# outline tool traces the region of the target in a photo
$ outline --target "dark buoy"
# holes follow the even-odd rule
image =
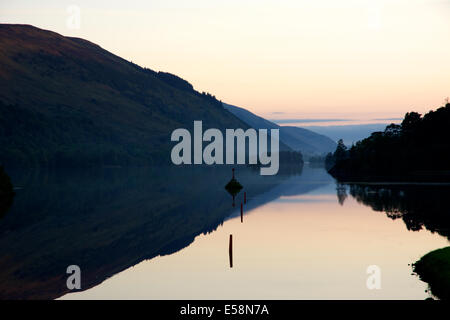
[[[235,202],[234,201],[235,197],[240,191],[243,188],[241,184],[235,179],[234,168],[232,170],[232,179],[226,184],[225,189],[232,195],[233,199],[233,207],[235,206]]]
[[[233,167],[232,172],[232,178],[227,184],[225,187],[230,193],[235,193],[235,194],[239,193],[242,188],[243,188],[241,184],[235,179],[235,170]]]

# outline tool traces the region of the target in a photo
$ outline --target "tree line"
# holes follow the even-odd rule
[[[391,123],[381,132],[374,132],[367,138],[357,142],[348,149],[341,139],[334,153],[329,153],[326,158],[326,169],[335,177],[342,180],[377,180],[388,179],[415,180],[419,181],[426,180],[437,180],[448,181],[450,177],[450,141],[449,137],[450,119],[450,102],[434,111],[430,111],[423,116],[416,112],[408,112],[400,125]]]

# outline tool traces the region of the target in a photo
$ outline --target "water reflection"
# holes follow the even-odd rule
[[[0,299],[19,299],[28,298],[49,299],[56,298],[66,293],[66,268],[70,265],[79,265],[82,271],[82,288],[87,289],[100,283],[105,279],[142,261],[156,256],[172,254],[189,245],[197,235],[214,231],[232,212],[229,201],[229,196],[222,188],[228,180],[231,167],[191,167],[108,169],[76,172],[72,171],[10,172],[14,185],[23,187],[18,192],[10,213],[0,220]],[[239,179],[252,195],[264,194],[286,179],[287,175],[261,177],[258,171],[241,166],[239,170]]]
[[[410,264],[429,251],[447,243],[446,239],[428,232],[408,232],[399,220],[403,219],[411,231],[421,226],[448,237],[448,221],[445,216],[449,191],[440,187],[387,187],[336,186],[333,179],[322,169],[305,169],[301,175],[260,176],[257,169],[237,167],[236,176],[246,191],[236,194],[236,202],[245,204],[245,225],[239,218],[241,210],[230,206],[231,199],[224,186],[230,178],[231,167],[160,168],[115,169],[87,172],[22,172],[10,173],[15,186],[20,186],[10,213],[0,220],[0,298],[55,298],[66,294],[66,267],[74,263],[81,267],[83,292],[64,297],[113,298],[254,298],[281,298],[288,299],[311,298],[423,298],[424,291],[417,279],[410,275]],[[379,292],[368,291],[365,286],[367,265],[376,264],[383,267],[383,290]],[[397,223],[393,223],[382,215],[374,214],[372,209],[387,212]]]
[[[233,201],[232,202],[232,206],[234,209],[235,205],[235,198],[236,196],[241,190],[243,188],[241,184],[236,180],[235,175],[235,168],[232,168],[232,177],[230,181],[226,184],[225,188],[232,197]]]
[[[348,197],[347,192],[345,185],[338,183],[336,188],[338,201],[341,206],[343,206],[345,201],[347,198]]]
[[[388,217],[394,220],[398,219],[402,219],[408,230],[414,231],[418,231],[424,228],[432,232],[435,232],[450,239],[450,216],[448,213],[450,210],[450,186],[446,185],[429,185],[423,184],[413,185],[360,185],[354,184],[349,186],[350,193],[358,202],[370,207],[376,211],[385,212]],[[339,202],[344,198],[343,194],[347,192],[342,189],[338,189],[338,194]]]
[[[428,231],[409,232],[400,219],[392,221],[381,214],[375,214],[371,207],[357,202],[349,193],[349,185],[346,192],[348,196],[342,206],[336,198],[336,185],[333,179],[322,169],[306,168],[300,176],[289,176],[266,191],[257,194],[247,189],[247,184],[239,168],[237,177],[249,194],[245,208],[245,223],[240,222],[240,210],[238,206],[220,227],[213,233],[197,236],[191,245],[171,255],[144,261],[135,266],[117,274],[94,288],[83,292],[65,295],[63,299],[111,299],[124,298],[147,299],[267,299],[422,299],[429,295],[424,291],[428,286],[411,273],[410,264],[431,250],[448,244],[448,239]],[[382,290],[367,290],[367,266],[378,265],[382,271]],[[232,269],[230,262],[230,235],[232,235]],[[237,197],[236,203],[242,203],[242,190]],[[222,188],[230,208],[230,197]],[[230,170],[225,178],[229,180]]]
[[[230,234],[229,241],[229,258],[230,268],[233,268],[233,245],[232,234]]]

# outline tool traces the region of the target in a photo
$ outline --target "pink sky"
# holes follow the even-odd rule
[[[28,1],[17,0],[0,2],[0,21],[8,23],[25,23],[52,30],[65,35],[85,38],[120,56],[143,66],[176,74],[191,82],[197,90],[210,92],[225,102],[243,107],[263,116],[275,111],[295,114],[327,116],[331,114],[347,114],[375,112],[382,116],[398,117],[411,110],[423,112],[441,105],[450,92],[450,0],[356,0],[240,1],[234,0],[150,1],[40,1],[39,5]],[[66,25],[71,13],[67,10],[74,3],[80,10],[80,28],[75,29]]]

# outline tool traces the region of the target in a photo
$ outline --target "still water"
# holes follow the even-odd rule
[[[2,297],[27,298],[98,299],[424,299],[430,296],[425,283],[412,273],[411,264],[430,251],[449,245],[449,222],[443,202],[450,194],[447,186],[372,186],[338,185],[323,169],[305,167],[301,173],[294,170],[272,177],[261,177],[258,170],[237,167],[236,177],[245,187],[233,200],[223,187],[231,177],[231,168],[161,169],[113,169],[88,174],[60,173],[55,174],[13,175],[17,194],[13,207],[0,221],[0,274]],[[82,278],[82,291],[70,293],[66,286],[66,267],[72,264],[80,265]],[[366,284],[368,277],[367,268],[374,265],[381,269],[381,289],[369,290]],[[233,264],[230,268],[229,235],[233,236],[232,250]],[[244,191],[246,195],[242,219],[239,211]]]

